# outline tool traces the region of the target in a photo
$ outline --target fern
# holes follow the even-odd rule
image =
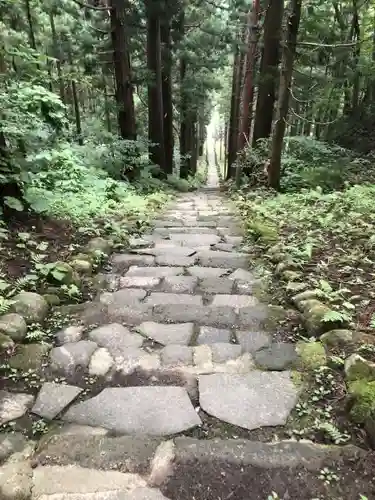
[[[338,445],[346,443],[350,440],[350,436],[348,433],[342,432],[333,424],[328,422],[317,422],[315,425],[315,430],[324,432],[330,439],[333,443]]]
[[[11,306],[16,302],[3,296],[0,296],[0,315],[3,315],[9,312],[11,308]]]
[[[337,311],[335,311],[331,310],[326,313],[322,319],[323,322],[346,322],[351,320],[351,318],[348,314]]]

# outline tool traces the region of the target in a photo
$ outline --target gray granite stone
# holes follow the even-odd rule
[[[204,278],[199,284],[199,288],[202,293],[211,294],[231,294],[233,287],[233,281],[229,280],[226,278],[216,278]],[[218,268],[213,268],[216,269]]]
[[[81,393],[83,389],[74,386],[45,382],[39,392],[36,400],[31,412],[44,418],[52,420],[60,413]]]
[[[110,322],[119,323],[129,326],[134,326],[138,325],[144,321],[152,320],[153,316],[153,307],[147,304],[121,305],[111,304],[107,306],[106,323]]]
[[[298,389],[294,386],[289,372],[270,372],[254,371],[247,375],[235,375],[221,374],[203,375],[199,377],[200,406],[208,414],[231,424],[251,430],[261,427],[284,425],[298,398]]]
[[[115,292],[105,292],[100,295],[100,302],[107,305],[112,304],[117,305],[130,304],[137,304],[146,297],[146,291],[142,289],[136,288],[134,289],[129,288],[125,289],[122,289]]]
[[[57,339],[59,343],[59,344],[63,344],[67,343],[76,342],[80,341],[82,338],[84,327],[82,326],[70,326],[65,328],[57,333]]]
[[[230,252],[234,251],[235,246],[233,244],[227,243],[219,243],[215,245],[214,245],[212,249],[213,250],[223,251],[226,252]]]
[[[62,418],[66,421],[87,425],[103,427],[118,433],[131,434],[160,435],[168,435],[184,431],[200,424],[200,419],[191,403],[186,390],[180,387],[156,386],[143,386],[145,387],[105,388],[101,393],[94,397],[71,407]]]
[[[269,346],[271,342],[271,338],[267,333],[259,331],[253,330],[240,330],[235,332],[237,340],[241,346],[243,351],[248,352],[255,352],[265,347]]]
[[[249,255],[244,253],[236,252],[231,252],[211,251],[202,252],[198,252],[198,257],[200,265],[206,266],[226,268],[240,268],[238,267],[246,268],[249,263]]]
[[[212,354],[212,359],[214,363],[222,363],[238,358],[241,354],[241,346],[239,345],[228,343],[216,343],[211,346]]]
[[[221,307],[186,305],[169,304],[167,305],[158,305],[153,308],[153,318],[160,322],[168,323],[195,322],[196,324],[203,325],[221,327],[232,327],[236,322],[236,315],[232,307],[225,306]]]
[[[18,432],[14,433],[15,432],[2,432],[0,435],[0,464],[7,459],[13,454],[22,452],[28,445],[28,442],[26,438],[22,433]]]
[[[266,370],[281,371],[291,367],[298,357],[295,348],[295,344],[289,343],[285,343],[282,342],[278,343],[274,343],[269,346],[262,349],[256,352],[255,357],[256,364],[261,368]]]
[[[167,367],[184,366],[193,364],[193,351],[191,347],[180,345],[167,345],[161,352],[161,358],[163,366]]]
[[[152,277],[161,278],[169,276],[175,276],[184,274],[184,269],[181,267],[166,267],[168,266],[160,267],[145,267],[131,266],[126,274],[126,277],[142,276],[143,277]]]
[[[211,304],[213,306],[226,306],[233,307],[237,311],[242,308],[256,305],[258,303],[258,299],[256,297],[244,295],[239,295],[219,294],[215,295]]]
[[[243,241],[243,237],[239,236],[233,236],[225,235],[224,238],[225,242],[237,246],[241,245]]]
[[[245,269],[238,268],[228,276],[229,279],[233,280],[237,280],[251,282],[257,281],[254,275],[249,271]]]
[[[130,254],[118,254],[113,256],[111,260],[112,264],[113,271],[120,273],[127,269],[131,266],[137,265],[138,266],[152,266],[155,260],[153,256],[146,255]]]
[[[194,323],[168,324],[164,324],[152,322],[144,322],[136,329],[143,335],[154,340],[160,344],[165,345],[173,344],[182,345],[188,345],[194,332]]]
[[[177,293],[193,293],[196,286],[198,282],[198,278],[193,276],[172,276],[164,278],[161,288],[164,292]]]
[[[115,358],[124,356],[124,352],[130,347],[141,347],[144,339],[141,335],[135,333],[131,333],[128,329],[120,324],[114,323],[105,325],[92,330],[89,334],[90,340],[94,341],[98,346],[106,348],[113,357]]]
[[[259,304],[255,306],[245,307],[240,309],[238,316],[238,322],[240,326],[246,328],[250,327],[254,329],[258,329],[262,330],[267,321],[269,317],[270,312],[267,306],[263,304]]]
[[[206,267],[194,266],[188,268],[187,271],[190,275],[197,277],[200,279],[213,278],[218,278],[223,276],[228,273],[231,269],[223,269],[212,267]]]
[[[114,360],[109,352],[106,348],[98,348],[94,353],[91,358],[89,366],[89,374],[92,376],[98,376],[105,377],[111,369],[114,364]]]
[[[226,329],[222,329],[211,327],[205,326],[201,326],[199,330],[199,335],[197,340],[197,344],[204,344],[225,343],[229,342],[231,334],[230,330]]]
[[[91,356],[97,348],[97,344],[95,342],[82,340],[76,343],[67,343],[60,347],[53,348],[50,353],[50,357],[51,367],[55,370],[63,371],[65,373],[74,373],[78,367],[85,368],[88,366]]]
[[[218,234],[216,228],[200,227],[189,227],[186,226],[182,227],[170,228],[169,231],[170,235],[177,234],[185,234],[204,235],[214,235]]]
[[[166,240],[165,239],[165,243],[158,243],[152,248],[138,250],[137,253],[147,254],[157,256],[155,257],[170,255],[174,257],[188,257],[193,255],[197,252],[195,248],[184,247],[179,245],[172,241]]]
[[[9,392],[4,390],[0,390],[0,425],[4,424],[10,421],[15,420],[23,416],[26,412],[32,405],[34,400],[33,396],[28,394],[22,393]]]
[[[157,265],[166,266],[179,266],[186,267],[191,266],[195,264],[197,260],[197,256],[185,256],[175,255],[172,253],[164,253],[166,254],[156,256],[155,262]]]
[[[184,294],[178,294],[158,292],[152,292],[145,301],[146,304],[155,305],[163,304],[190,305],[203,305],[202,297],[198,295]]]
[[[134,277],[123,277],[119,278],[119,282],[118,284],[120,288],[137,288],[150,289],[154,288],[160,284],[160,278],[152,277],[146,277],[136,276]]]

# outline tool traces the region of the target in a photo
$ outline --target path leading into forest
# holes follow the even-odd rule
[[[154,224],[153,232],[131,242],[131,251],[112,256],[112,272],[102,277],[106,288],[94,302],[87,305],[82,318],[86,326],[73,325],[58,334],[59,345],[50,352],[51,379],[43,385],[31,409],[33,413],[50,420],[56,418],[63,424],[53,435],[42,441],[31,460],[21,443],[13,443],[17,457],[2,468],[2,499],[79,500],[265,500],[274,491],[288,491],[288,499],[312,498],[322,488],[316,474],[334,450],[291,441],[263,442],[254,440],[252,430],[271,428],[284,425],[297,400],[299,390],[292,381],[291,372],[282,369],[295,354],[290,344],[273,344],[274,310],[253,295],[260,282],[249,270],[249,256],[242,250],[241,224],[220,192],[215,167],[210,165],[207,190],[178,196]],[[31,404],[17,395],[11,403],[16,406]],[[12,495],[12,489],[26,494]]]

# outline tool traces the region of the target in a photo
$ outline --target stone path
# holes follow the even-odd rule
[[[279,310],[259,301],[254,292],[261,285],[250,269],[249,257],[242,249],[241,223],[217,189],[217,173],[211,167],[208,180],[210,188],[197,193],[180,195],[154,223],[153,231],[141,238],[132,239],[129,253],[113,255],[112,272],[102,277],[103,290],[95,301],[86,305],[81,324],[73,325],[57,334],[58,345],[48,354],[53,377],[64,376],[67,383],[61,383],[57,377],[44,384],[35,400],[32,395],[0,393],[0,424],[19,417],[27,411],[49,420],[57,419],[62,425],[33,452],[20,435],[0,440],[0,459],[12,458],[0,469],[0,499],[80,500],[163,500],[233,498],[229,496],[212,496],[200,493],[196,496],[173,488],[174,481],[180,482],[181,466],[211,457],[220,460],[225,456],[237,464],[241,457],[244,466],[277,469],[287,464],[290,469],[307,462],[317,471],[330,451],[300,443],[267,444],[234,440],[202,442],[177,436],[200,427],[207,415],[222,423],[227,423],[249,430],[285,424],[298,398],[299,390],[293,382],[288,368],[296,357],[292,346],[272,343],[272,333]],[[100,389],[93,393],[81,388],[79,373],[98,378]],[[234,499],[251,497],[233,495]],[[195,483],[192,475],[187,483]]]

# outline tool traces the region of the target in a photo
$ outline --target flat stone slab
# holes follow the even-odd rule
[[[171,235],[176,234],[191,234],[198,235],[196,234],[203,235],[217,235],[217,231],[216,228],[200,227],[193,227],[183,226],[185,227],[181,227],[171,228],[168,230]]]
[[[123,473],[115,471],[106,471],[84,468],[77,465],[69,465],[67,466],[48,466],[35,468],[33,474],[33,498],[40,500],[66,500],[103,500],[111,499],[121,500],[126,497],[125,495],[132,492],[138,488],[146,486],[146,482],[139,475],[130,473]],[[120,496],[115,497],[107,496],[107,492],[117,494],[121,493],[122,497]]]
[[[161,360],[164,367],[168,367],[187,366],[193,364],[193,350],[191,347],[179,345],[167,345],[161,352]]]
[[[98,346],[106,348],[113,357],[115,358],[124,356],[129,347],[137,348],[141,346],[144,339],[139,335],[135,333],[131,333],[127,328],[117,323],[113,323],[99,327],[89,332],[89,336],[90,340],[94,341]]]
[[[175,255],[172,253],[164,253],[166,254],[156,256],[155,262],[157,265],[166,266],[179,266],[186,267],[194,265],[197,261],[197,256],[185,256]]]
[[[210,251],[203,251],[198,253],[199,263],[204,266],[218,267],[229,268],[246,268],[249,264],[249,255],[244,253],[236,252]]]
[[[180,387],[156,386],[146,386],[142,387],[112,388],[106,388],[97,396],[73,406],[64,415],[63,420],[80,424],[103,427],[119,433],[130,434],[163,435],[168,435],[180,432],[201,424],[201,421],[190,401],[187,391]]]
[[[160,267],[147,267],[131,266],[126,274],[126,277],[140,276],[145,277],[151,277],[162,278],[168,276],[175,276],[180,275],[184,273],[183,267],[166,267],[168,266]]]
[[[83,389],[71,385],[55,384],[57,383],[45,382],[43,385],[38,395],[34,405],[31,411],[33,413],[47,419],[52,420],[60,413],[81,393]]]
[[[203,305],[202,297],[198,295],[182,294],[178,294],[159,292],[152,292],[145,301],[146,304],[153,305],[165,304],[198,305]]]
[[[34,397],[31,395],[23,393],[19,393],[9,392],[4,390],[0,390],[0,425],[4,424],[10,421],[15,420],[23,416],[26,412],[32,405],[34,401]]]
[[[130,254],[119,254],[113,256],[111,260],[112,266],[114,272],[122,272],[127,269],[131,266],[137,265],[148,266],[152,266],[155,260],[153,256],[146,255]]]
[[[220,236],[213,234],[192,234],[176,233],[174,234],[170,234],[171,241],[178,243],[183,246],[191,247],[202,246],[210,245],[218,243],[220,240]]]
[[[121,472],[127,472],[145,474],[149,472],[152,459],[158,446],[161,442],[161,438],[155,438],[136,436],[123,436],[113,437],[97,434],[98,435],[76,434],[58,434],[49,438],[44,445],[39,448],[35,456],[35,461],[41,465],[77,465],[91,469],[114,470]]]
[[[228,279],[234,280],[238,280],[242,281],[251,282],[257,281],[257,280],[254,275],[249,271],[245,269],[238,268],[228,276]]]
[[[195,266],[187,268],[187,272],[192,276],[193,276],[197,277],[201,279],[212,278],[218,278],[225,275],[229,273],[230,269],[223,269],[212,267],[206,267]]]
[[[259,331],[244,330],[240,330],[235,332],[236,337],[243,350],[244,351],[253,353],[259,350],[269,346],[271,342],[271,338],[267,333]]]
[[[244,295],[239,295],[219,294],[215,295],[211,304],[213,306],[228,306],[232,307],[237,311],[242,308],[256,305],[259,301],[256,297]]]
[[[194,332],[194,323],[169,324],[165,324],[153,322],[144,322],[136,329],[143,335],[154,340],[160,344],[165,345],[173,344],[180,345],[188,345]]]
[[[137,304],[146,297],[146,291],[142,289],[136,289],[122,289],[115,292],[105,292],[100,295],[100,302],[107,305],[112,304],[118,305],[127,304]]]
[[[262,427],[285,425],[288,417],[298,399],[298,391],[291,379],[290,372],[270,372],[254,371],[246,375],[237,375],[219,374],[203,375],[199,377],[199,399],[201,408],[209,414],[228,423],[250,430]]]
[[[240,345],[233,344],[229,343],[216,343],[211,346],[212,354],[212,361],[215,363],[223,363],[238,358],[241,354],[242,350]]]
[[[95,342],[83,340],[75,343],[67,343],[60,347],[53,348],[50,353],[50,357],[51,367],[56,370],[60,370],[66,373],[73,373],[79,367],[85,368],[88,366],[91,356],[98,347]]]
[[[203,344],[226,343],[230,341],[231,331],[227,329],[222,329],[211,327],[206,326],[202,326],[199,330],[199,336],[198,334],[197,344]]]
[[[165,243],[157,243],[154,247],[150,248],[142,249],[135,251],[139,253],[157,256],[161,256],[170,255],[174,257],[188,257],[193,255],[197,252],[194,248],[184,247],[181,246],[172,241],[165,240]]]
[[[175,304],[168,304],[154,306],[153,313],[153,318],[159,322],[164,323],[175,323],[194,322],[199,325],[213,326],[218,327],[232,327],[236,322],[236,315],[233,308],[226,306],[219,307],[192,305]]]
[[[204,278],[199,284],[199,289],[202,293],[211,294],[231,294],[234,285],[233,281],[226,278],[218,278],[212,277],[210,278]],[[216,267],[212,269],[217,269]]]
[[[295,349],[295,344],[291,343],[285,343],[282,342],[278,343],[274,343],[269,346],[262,349],[258,351],[255,355],[255,361],[258,366],[263,369],[270,370],[281,371],[291,367],[296,360],[298,356]]]
[[[160,278],[152,277],[145,277],[138,276],[134,277],[121,277],[119,280],[119,288],[136,288],[151,289],[159,285],[160,281]]]
[[[198,282],[198,278],[194,276],[172,276],[164,278],[161,288],[164,292],[177,293],[193,293],[196,286]]]
[[[243,241],[243,237],[239,236],[233,236],[225,235],[224,237],[224,241],[227,243],[237,246],[241,245]]]

